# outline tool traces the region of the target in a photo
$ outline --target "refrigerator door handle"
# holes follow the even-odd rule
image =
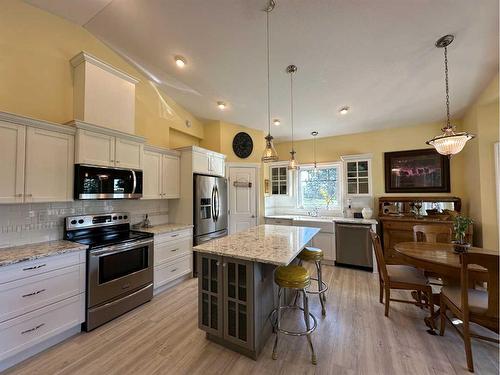
[[[219,187],[215,186],[215,195],[217,204],[216,205],[216,221],[218,221],[220,213],[220,198],[218,188]]]
[[[211,208],[212,218],[215,223],[216,221],[216,217],[215,204],[215,186],[212,187],[211,197],[212,201]]]

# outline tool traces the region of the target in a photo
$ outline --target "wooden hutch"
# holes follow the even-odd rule
[[[401,263],[395,255],[393,248],[396,243],[403,242],[413,241],[413,225],[440,225],[448,227],[453,231],[453,217],[461,212],[461,199],[457,197],[435,196],[428,197],[420,196],[402,197],[379,197],[379,219],[381,226],[382,242],[386,261],[390,264]],[[423,204],[419,211],[420,215],[416,215],[416,210],[415,203]],[[472,225],[468,232],[469,241],[472,241]]]

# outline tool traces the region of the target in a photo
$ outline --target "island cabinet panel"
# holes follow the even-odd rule
[[[252,350],[253,346],[253,266],[252,262],[223,257],[223,279],[224,309],[223,313],[224,321],[224,339],[235,344],[243,347]]]
[[[199,328],[214,336],[223,337],[223,290],[222,286],[223,280],[222,257],[214,255],[204,254],[198,255],[198,267],[199,273],[198,277],[199,291]]]

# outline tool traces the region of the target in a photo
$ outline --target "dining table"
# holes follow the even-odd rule
[[[451,243],[408,242],[402,242],[394,245],[394,249],[398,257],[402,262],[439,276],[445,285],[460,285],[460,272],[461,268],[460,253],[455,252],[455,246]],[[470,280],[476,283],[486,282],[488,275],[486,269],[477,265],[471,265],[469,269],[470,275]],[[434,328],[435,326],[434,321],[439,315],[439,308],[433,315],[425,318],[424,320],[429,329],[429,333],[435,334]],[[467,251],[471,253],[491,254],[498,255],[500,251],[487,249],[476,247],[470,247]],[[433,303],[439,306],[439,292],[433,295]]]

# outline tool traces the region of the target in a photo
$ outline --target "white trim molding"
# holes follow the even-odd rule
[[[240,162],[239,162],[227,162],[225,163],[226,167],[230,167],[247,168],[256,168],[260,169],[261,167],[261,163]]]
[[[123,139],[128,139],[135,142],[144,143],[146,142],[146,138],[136,135],[116,130],[104,127],[89,123],[79,120],[73,120],[65,124],[76,127],[75,128],[113,136]]]
[[[117,68],[116,68],[109,64],[88,53],[84,51],[82,51],[73,57],[70,61],[71,65],[75,68],[83,62],[87,62],[92,64],[110,73],[131,83],[136,84],[140,82],[140,80]]]
[[[168,149],[163,147],[155,146],[147,144],[144,145],[144,150],[147,151],[155,152],[168,155],[180,157],[180,152],[175,150]]]
[[[43,129],[67,134],[74,135],[76,131],[75,128],[65,125],[58,124],[43,120],[36,119],[24,116],[11,113],[5,112],[0,111],[0,121],[10,122],[10,123]]]

